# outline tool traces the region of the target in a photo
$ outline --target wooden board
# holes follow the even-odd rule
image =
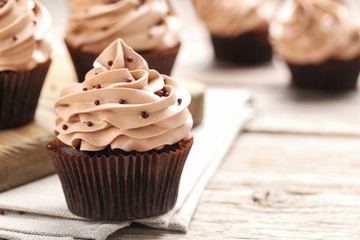
[[[359,161],[360,151],[360,139],[339,137],[305,136],[289,135],[257,134],[247,133],[238,138],[226,160],[208,185],[199,204],[187,234],[168,232],[137,226],[119,231],[111,236],[109,240],[122,239],[335,239],[360,239],[359,225],[360,205],[360,165]]]
[[[189,106],[189,110],[192,115],[194,123],[193,125],[194,127],[198,125],[202,122],[204,115],[204,102],[206,89],[206,85],[198,81],[193,80],[189,79],[181,79],[179,80],[183,85],[189,92],[191,96],[191,102]]]
[[[0,192],[37,179],[52,174],[54,170],[43,148],[43,145],[51,140],[54,136],[50,131],[46,130],[34,123],[22,127],[9,130],[4,130],[0,131]]]

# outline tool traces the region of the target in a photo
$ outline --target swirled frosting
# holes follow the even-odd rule
[[[55,111],[57,115],[56,124],[56,131],[58,139],[70,146],[86,151],[99,151],[109,146],[113,149],[121,149],[127,151],[135,150],[141,152],[153,149],[160,149],[165,145],[171,145],[183,139],[191,138],[190,131],[193,121],[187,107],[190,103],[191,97],[185,88],[180,85],[177,81],[154,70],[149,70],[146,61],[125,44],[122,40],[118,39],[105,49],[94,63],[94,68],[88,72],[83,83],[75,83],[64,88],[55,104]]]
[[[179,44],[180,23],[179,19],[170,13],[166,0],[123,0],[119,1],[113,0],[71,0],[70,3],[73,9],[69,17],[68,26],[65,41],[75,48],[79,48],[84,51],[98,54],[116,39],[120,37],[131,47],[136,51],[161,50],[171,48]]]
[[[51,47],[49,42],[46,38],[45,33],[49,29],[51,22],[50,16],[47,10],[39,3],[35,0],[3,0],[0,4],[0,71],[22,71],[31,70],[39,64],[48,61],[50,57]]]
[[[356,24],[353,16],[343,1],[333,0],[288,0],[282,5],[278,14],[271,24],[270,31],[271,40],[277,53],[287,61],[296,64],[317,64],[329,59],[348,60],[352,59],[360,54],[360,41],[359,28]]]
[[[193,0],[193,1],[195,9],[198,15],[203,21],[212,35],[223,37],[235,37],[239,35],[250,31],[267,28],[268,26],[268,18],[271,17],[272,7],[269,0]]]

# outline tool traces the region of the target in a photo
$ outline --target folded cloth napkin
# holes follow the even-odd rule
[[[249,92],[233,89],[208,89],[205,100],[205,115],[203,123],[192,131],[195,141],[184,168],[181,180],[178,199],[175,207],[169,212],[161,216],[135,220],[134,222],[156,228],[186,232],[203,190],[241,129],[251,119],[253,112],[249,104],[251,98]],[[68,210],[59,179],[56,174],[0,194],[0,207],[4,212],[0,217],[0,238],[11,239],[41,240],[86,239],[105,239],[112,233],[119,229],[129,226],[132,222],[107,222],[91,221],[75,216]]]

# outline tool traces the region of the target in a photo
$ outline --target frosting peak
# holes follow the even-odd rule
[[[94,68],[87,74],[84,82],[70,85],[64,88],[55,104],[55,110],[57,115],[56,124],[56,130],[59,140],[70,146],[85,151],[99,151],[109,146],[113,149],[121,149],[127,151],[147,151],[153,149],[160,149],[165,145],[171,145],[183,139],[191,138],[190,130],[192,126],[192,117],[187,108],[191,99],[189,94],[177,81],[154,70],[149,70],[146,61],[125,44],[122,40],[118,39],[102,52],[94,63]]]
[[[316,64],[330,59],[347,60],[352,59],[360,54],[360,40],[359,27],[356,22],[349,9],[343,1],[335,0],[287,0],[282,5],[277,15],[271,24],[270,31],[270,35],[276,52],[286,60],[293,63],[300,64]]]
[[[5,71],[9,70],[16,71],[24,71],[32,69],[38,64],[48,61],[50,57],[51,45],[44,35],[50,26],[51,20],[49,13],[42,5],[35,0],[9,0],[2,3],[2,7],[0,7],[0,71]]]
[[[67,43],[86,52],[95,53],[99,53],[108,46],[111,42],[120,37],[136,51],[158,50],[171,48],[175,46],[179,43],[180,22],[178,18],[171,14],[168,6],[166,0],[123,0],[119,1],[99,0],[92,1],[86,0],[72,0],[70,3],[73,9],[69,17],[66,38]]]

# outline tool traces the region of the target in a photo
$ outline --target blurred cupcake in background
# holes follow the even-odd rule
[[[179,32],[180,34],[180,21],[170,10],[166,0],[70,0],[70,4],[72,8],[68,21],[68,26],[66,34],[65,41],[73,61],[77,74],[79,82],[84,81],[86,73],[92,68],[92,64],[100,53],[111,43],[116,39],[120,37],[146,60],[151,68],[155,69],[163,74],[170,75],[178,52],[180,47]]]
[[[31,122],[33,119],[42,87],[51,62],[50,56],[51,50],[51,46],[50,42],[46,37],[46,33],[50,26],[51,18],[48,12],[40,3],[35,0],[4,0],[0,2],[0,129],[12,128],[24,125]]]
[[[272,44],[277,54],[285,60],[291,72],[292,77],[292,81],[295,86],[312,89],[327,90],[346,90],[356,88],[360,67],[360,42],[359,25],[345,1],[335,0],[288,0],[283,3],[271,24],[270,31]]]
[[[205,24],[210,33],[215,53],[217,59],[241,63],[242,64],[256,64],[265,62],[271,60],[272,56],[272,51],[271,46],[268,40],[268,20],[271,16],[272,12],[272,2],[268,0],[193,0],[194,6],[197,14]]]

